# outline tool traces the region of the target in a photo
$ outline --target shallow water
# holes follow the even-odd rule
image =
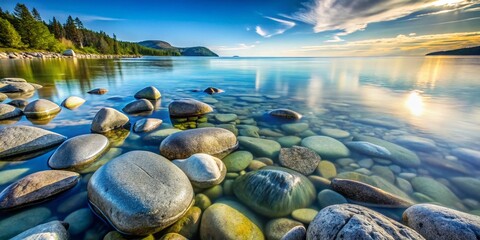
[[[90,123],[96,112],[106,106],[120,110],[128,103],[134,100],[133,95],[144,87],[152,85],[161,90],[162,98],[156,103],[157,109],[148,117],[161,118],[164,122],[161,128],[168,128],[171,123],[167,107],[170,101],[177,98],[190,97],[207,102],[214,107],[216,113],[236,113],[239,119],[236,124],[256,125],[288,136],[281,128],[281,122],[262,116],[267,110],[286,107],[303,114],[304,118],[298,122],[308,123],[310,132],[294,134],[303,138],[310,134],[321,135],[322,128],[341,129],[350,133],[375,136],[395,143],[402,136],[415,136],[428,139],[435,143],[435,149],[426,151],[407,144],[402,145],[418,154],[423,163],[417,168],[406,168],[390,163],[374,161],[375,165],[388,167],[394,176],[392,184],[396,184],[398,178],[408,179],[409,174],[432,177],[449,188],[462,201],[463,211],[476,213],[480,211],[480,198],[450,182],[452,177],[469,177],[478,179],[480,168],[452,155],[452,150],[459,147],[480,150],[480,58],[470,57],[402,57],[380,58],[159,58],[145,57],[140,59],[105,60],[67,59],[27,60],[0,60],[0,77],[21,77],[44,86],[26,100],[31,101],[40,98],[48,99],[59,104],[66,98],[73,95],[84,98],[88,101],[76,110],[63,109],[52,121],[38,125],[23,117],[17,121],[0,122],[0,127],[13,124],[24,125],[35,125],[71,137],[90,132]],[[91,172],[82,174],[82,181],[74,188],[46,202],[11,212],[0,213],[0,221],[23,211],[38,207],[46,207],[51,210],[51,216],[39,222],[46,222],[55,219],[63,220],[72,211],[88,207],[84,193]],[[37,171],[48,169],[47,161],[53,150],[38,157],[22,162],[0,162],[0,173],[16,169],[28,169],[15,178],[0,181],[0,190],[18,178]],[[140,149],[159,153],[157,144],[151,144],[142,140],[145,135],[130,132],[127,138],[114,143],[115,151],[125,152]],[[324,159],[335,163],[338,173],[354,171],[375,175],[371,170],[372,166],[364,167],[367,157],[353,152],[348,160]],[[75,235],[76,239],[100,239],[110,230],[109,226],[96,218],[86,233]],[[210,95],[192,90],[202,90],[211,86],[224,89],[224,93]],[[403,209],[376,209],[398,220]],[[86,92],[99,86],[110,90],[104,95],[91,95]],[[144,116],[129,116],[132,123]],[[218,124],[209,113],[208,123]],[[415,201],[415,191],[405,192]],[[76,195],[79,203],[69,200]],[[274,140],[279,137],[262,136]],[[71,202],[71,207],[60,207]],[[316,202],[311,208],[319,209]],[[339,139],[346,142],[350,138]]]

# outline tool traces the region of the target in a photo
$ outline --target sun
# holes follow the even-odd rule
[[[457,5],[465,1],[466,0],[438,0],[433,4],[436,6],[448,6]]]

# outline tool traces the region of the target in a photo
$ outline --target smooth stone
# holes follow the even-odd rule
[[[396,179],[396,184],[400,189],[408,194],[414,193],[413,192],[413,188],[411,184],[408,180],[398,177]]]
[[[188,239],[193,239],[196,237],[200,224],[200,223],[202,211],[199,207],[192,206],[183,217],[171,226],[164,231],[167,233],[176,233],[181,235]]]
[[[313,175],[311,175],[307,177],[312,183],[318,191],[322,191],[321,190],[330,188],[330,180],[325,178]]]
[[[455,188],[456,187],[463,191],[466,195],[471,196],[477,199],[480,199],[480,180],[475,178],[467,177],[454,177],[449,180],[454,184]]]
[[[227,123],[235,121],[238,117],[236,114],[215,114],[215,119],[218,121],[223,123]]]
[[[5,100],[9,97],[5,94],[0,92],[0,102],[6,101]]]
[[[159,90],[153,86],[148,86],[150,87],[146,87],[139,91],[133,96],[138,99],[142,99],[156,100],[160,98],[161,98],[161,94]]]
[[[241,136],[238,139],[238,140],[241,146],[246,149],[253,153],[255,156],[264,157],[274,158],[277,157],[280,151],[281,147],[279,143],[275,141],[266,139],[256,138]]]
[[[189,179],[193,186],[199,188],[209,188],[213,186],[221,183],[225,177],[227,169],[222,161],[222,160],[204,153],[193,154],[193,155],[186,159],[179,159],[171,161],[184,172]]]
[[[154,107],[151,102],[145,99],[139,99],[141,100],[136,100],[127,104],[122,110],[123,111],[126,113],[131,114],[143,112],[149,112],[154,110]]]
[[[223,158],[222,160],[225,164],[228,172],[239,172],[247,168],[252,161],[253,160],[253,156],[250,152],[246,151],[236,151]]]
[[[298,120],[302,118],[302,115],[297,112],[294,111],[289,109],[274,109],[269,112],[269,115],[272,116],[281,118],[292,119]]]
[[[131,236],[125,236],[120,233],[116,231],[109,231],[103,238],[103,240],[128,240],[132,239]],[[138,240],[155,240],[155,238],[153,235],[149,235],[145,237],[136,237],[133,239]],[[84,240],[96,239],[98,238],[88,238],[85,236]]]
[[[48,100],[44,99],[38,99],[28,104],[23,111],[26,116],[30,118],[48,118],[54,116],[61,111],[61,108],[56,104]]]
[[[258,132],[259,131],[254,129],[248,128],[244,129],[240,129],[239,131],[239,135],[242,136],[252,137],[259,138],[260,136]]]
[[[24,174],[30,170],[27,168],[18,168],[20,169],[16,169],[4,170],[0,171],[0,185],[1,185],[12,182],[13,181],[17,179]]]
[[[267,165],[268,166],[270,166],[274,164],[273,160],[269,158],[265,157],[261,157],[253,159],[261,162]]]
[[[9,239],[17,235],[46,221],[51,215],[51,211],[45,207],[41,207],[25,210],[7,218],[0,219],[0,229],[3,229],[0,232],[0,239]]]
[[[0,210],[15,208],[35,203],[49,198],[73,187],[78,183],[80,176],[78,173],[66,171],[52,170],[46,170],[31,174],[22,178],[14,183],[11,184],[0,193]]]
[[[297,134],[302,132],[308,129],[309,127],[310,126],[306,123],[286,123],[288,124],[283,124],[281,125],[281,129],[287,133],[292,134]]]
[[[94,219],[94,217],[90,209],[88,208],[83,208],[70,213],[69,215],[65,217],[64,222],[68,222],[70,226],[68,230],[72,235],[76,235],[86,231],[93,223]]]
[[[343,196],[360,204],[364,203],[378,205],[386,207],[408,207],[414,204],[411,201],[404,199],[398,197],[379,188],[357,181],[345,179],[333,179],[331,182],[331,188],[335,191],[343,195]]]
[[[166,129],[161,129],[151,133],[145,136],[144,139],[145,141],[154,143],[155,144],[160,144],[164,139],[173,134],[179,132],[183,131],[182,130],[174,128],[168,128]]]
[[[288,231],[280,240],[304,240],[306,237],[306,228],[303,226],[296,226]]]
[[[430,139],[420,137],[408,135],[404,136],[401,136],[394,139],[394,142],[407,148],[410,149],[418,151],[422,151],[426,152],[435,151],[437,148],[435,141],[434,141]]]
[[[454,156],[460,159],[461,160],[465,161],[478,167],[480,167],[480,151],[472,150],[474,149],[462,148],[456,148],[450,153]]]
[[[141,119],[136,122],[135,123],[133,128],[134,132],[149,132],[159,127],[163,122],[161,119],[151,118],[143,118],[145,119]]]
[[[279,162],[281,166],[297,171],[305,175],[309,175],[313,173],[317,167],[321,159],[315,152],[309,149],[304,147],[295,146],[291,148],[281,148],[279,155]]]
[[[254,160],[249,164],[248,169],[250,171],[252,171],[260,169],[267,166],[266,164],[262,162],[257,160]]]
[[[122,113],[112,108],[105,107],[99,110],[94,117],[92,121],[91,127],[91,131],[95,133],[105,133],[112,130],[121,128],[125,128],[130,126],[129,118]]]
[[[61,144],[49,159],[47,164],[53,169],[79,169],[88,165],[92,163],[101,156],[104,152],[108,150],[109,144],[108,138],[103,135],[99,134],[84,134],[69,139]]]
[[[456,239],[478,239],[480,235],[480,217],[440,206],[429,204],[419,204],[411,207],[406,210],[403,215],[403,222],[408,226],[415,230],[427,239],[449,240]]]
[[[347,157],[351,154],[348,149],[344,144],[337,140],[333,138],[325,136],[310,136],[312,137],[307,137],[302,140],[301,145],[311,149],[321,156],[321,158],[326,159],[332,159],[330,160]]]
[[[338,174],[336,178],[343,179],[347,179],[362,182],[367,184],[381,189],[392,194],[401,198],[407,199],[409,198],[407,194],[391,183],[382,178],[378,176],[369,176],[362,174],[354,172],[343,172]]]
[[[27,230],[12,238],[9,240],[69,240],[69,235],[67,229],[69,227],[68,223],[57,221],[50,221],[52,222],[45,223],[32,228]]]
[[[230,240],[239,239],[239,240],[246,239],[264,239],[264,236],[260,228],[256,225],[246,216],[234,208],[222,203],[216,203],[206,209],[206,210],[203,214],[200,227],[200,239],[221,240]]]
[[[285,137],[281,137],[276,140],[281,146],[287,148],[292,147],[295,145],[300,145],[302,139],[300,137],[294,136],[283,136]]]
[[[299,226],[303,226],[303,224],[302,223],[291,219],[285,218],[278,218],[270,220],[266,225],[265,228],[265,233],[267,240],[280,240],[289,231],[295,227]]]
[[[340,129],[330,128],[321,128],[320,133],[323,135],[334,138],[339,139],[347,138],[350,137],[350,133],[346,131]]]
[[[258,213],[268,217],[280,217],[289,215],[293,210],[309,206],[315,199],[315,189],[313,184],[304,176],[295,171],[289,169],[278,167],[265,167],[260,170],[249,172],[237,178],[234,184],[235,194],[239,200]],[[278,184],[280,182],[283,184]]]
[[[23,115],[23,112],[19,109],[15,107],[8,104],[6,104],[0,103],[0,120],[2,120],[17,117]]]
[[[355,141],[364,141],[369,142],[387,149],[392,155],[388,158],[397,164],[406,167],[418,167],[421,163],[421,162],[417,155],[413,152],[405,148],[398,145],[378,138],[367,136],[359,136],[361,135],[353,137]]]
[[[321,210],[310,224],[307,231],[307,240],[334,239],[340,238],[343,239],[416,239],[424,239],[422,236],[413,230],[381,214],[367,208],[361,206],[350,204],[341,204],[327,207]]]
[[[85,99],[75,96],[70,96],[63,101],[61,105],[68,109],[75,109],[79,107],[85,103],[86,101]]]
[[[107,89],[103,88],[97,88],[93,89],[87,92],[87,93],[91,94],[102,95],[107,93],[108,91]]]
[[[6,104],[19,108],[23,108],[22,109],[26,107],[27,106],[29,102],[25,100],[21,99],[14,99],[16,100],[12,100]],[[23,115],[23,112],[22,113]]]
[[[292,212],[291,214],[293,218],[294,219],[305,224],[309,224],[315,217],[317,215],[318,211],[313,209],[307,208],[300,208],[302,209],[297,209]]]
[[[175,233],[168,233],[166,234],[159,239],[160,240],[187,240],[189,239],[179,234]]]
[[[227,130],[231,132],[236,136],[238,135],[238,130],[235,126],[234,124],[219,124],[215,126],[218,128],[222,128]]]
[[[213,98],[209,97],[208,98],[204,98],[201,100],[205,103],[210,104],[214,104],[219,102],[219,101]]]
[[[450,207],[455,208],[460,210],[464,210],[465,208],[458,197],[451,191],[448,187],[432,178],[426,177],[416,177],[411,180],[411,183],[415,191],[425,194],[431,198],[435,201]]]
[[[205,153],[221,159],[239,147],[236,136],[230,131],[220,128],[201,128],[199,129],[195,129],[187,130],[175,133],[169,136],[163,140],[160,146],[160,154],[169,159],[185,159],[196,153]]]
[[[392,170],[388,167],[375,165],[371,169],[372,173],[379,176],[392,183],[396,182],[395,181],[395,175]]]
[[[311,130],[307,130],[302,132],[298,135],[303,138],[314,136],[316,136],[316,133]]]
[[[389,158],[391,157],[391,153],[387,149],[383,147],[369,142],[363,141],[357,141],[353,142],[348,142],[344,144],[348,147],[348,148],[352,150],[368,156],[374,157],[385,158]]]
[[[320,161],[316,169],[317,174],[322,177],[329,179],[334,177],[337,175],[337,171],[335,166],[332,162],[328,161]]]
[[[63,51],[62,54],[63,56],[76,57],[76,54],[74,50],[72,49],[67,49]]]
[[[66,137],[62,135],[39,128],[35,127],[27,126],[10,126],[0,129],[0,146],[2,146],[0,150],[0,158],[2,159],[13,156],[22,154],[26,154],[49,148],[57,145],[65,141]]]
[[[170,116],[175,117],[182,117],[197,116],[212,112],[214,110],[211,106],[207,104],[194,99],[188,98],[184,98],[186,99],[181,99],[172,101],[169,105],[168,107]]]
[[[233,195],[233,186],[234,180],[230,179],[228,179],[223,182],[223,186],[224,194],[228,196],[229,195]]]
[[[208,207],[212,205],[212,203],[208,196],[202,193],[199,193],[198,195],[197,193],[194,199],[195,199],[195,206],[199,207],[202,211],[205,211]]]
[[[273,130],[266,128],[262,129],[261,128],[258,132],[259,135],[269,137],[282,137],[285,135],[283,134]]]
[[[7,81],[1,81],[0,84],[0,93],[27,93],[32,92],[36,89],[30,84],[25,82]]]
[[[58,205],[57,212],[63,214],[67,213],[72,212],[82,207],[88,206],[87,205],[88,199],[86,190],[76,194],[72,196],[71,196],[64,201]]]
[[[347,199],[345,197],[338,193],[329,189],[324,189],[319,192],[317,196],[317,201],[320,207],[323,208],[333,205],[338,204],[343,204],[348,203]]]
[[[91,178],[87,188],[89,201],[94,210],[107,219],[116,230],[122,233],[132,235],[146,235],[157,232],[169,226],[181,218],[193,204],[194,193],[188,177],[177,167],[167,159],[154,153],[143,151],[131,151],[119,156],[98,169]]]
[[[223,196],[223,188],[221,185],[217,185],[203,191],[202,193],[208,197],[211,201],[214,201],[218,199]]]
[[[213,94],[220,93],[224,92],[224,90],[213,87],[210,87],[206,88],[203,92],[207,93],[211,95]]]

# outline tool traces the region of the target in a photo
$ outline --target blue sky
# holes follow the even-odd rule
[[[156,40],[168,41],[175,46],[206,46],[223,56],[239,55],[244,56],[374,56],[397,55],[423,55],[427,52],[469,46],[480,45],[480,0],[313,0],[305,1],[283,0],[206,1],[192,0],[162,1],[115,1],[67,0],[59,1],[32,0],[24,2],[29,8],[36,7],[43,19],[48,20],[54,16],[63,22],[70,15],[80,18],[86,27],[97,31],[102,30],[111,35],[115,33],[118,39],[127,41]],[[17,1],[1,0],[0,7],[6,10],[12,10]]]

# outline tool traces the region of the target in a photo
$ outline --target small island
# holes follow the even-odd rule
[[[471,56],[480,55],[480,46],[476,46],[476,47],[463,48],[445,51],[442,51],[434,52],[426,54],[426,56],[430,56],[447,55],[456,55]]]

